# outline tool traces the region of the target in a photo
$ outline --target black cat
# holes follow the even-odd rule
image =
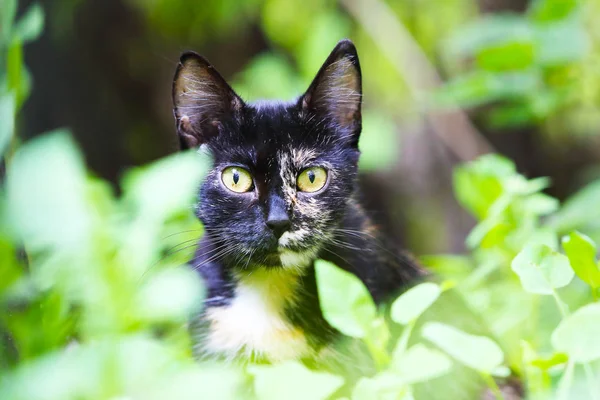
[[[262,102],[247,105],[205,59],[194,53],[184,53],[176,72],[173,89],[174,109],[181,146],[187,148],[202,146],[214,156],[214,167],[202,185],[197,215],[204,224],[205,232],[193,263],[209,286],[204,317],[208,327],[200,346],[205,353],[231,356],[261,356],[270,360],[304,357],[317,351],[332,340],[336,333],[322,318],[319,308],[313,268],[314,259],[321,258],[329,260],[359,276],[377,302],[383,300],[421,273],[418,267],[386,246],[360,205],[357,190],[358,141],[361,130],[361,72],[356,50],[351,41],[343,40],[335,47],[304,95],[294,102]]]

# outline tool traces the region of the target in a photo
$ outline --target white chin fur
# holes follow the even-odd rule
[[[280,259],[282,267],[289,269],[296,268],[300,269],[308,266],[312,261],[314,257],[314,254],[310,252],[297,252],[289,250],[283,250],[280,254]]]
[[[280,246],[287,246],[294,242],[298,242],[302,240],[307,236],[309,232],[305,229],[302,228],[295,231],[285,231],[279,239],[278,242]]]

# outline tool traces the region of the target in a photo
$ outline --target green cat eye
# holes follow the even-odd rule
[[[327,172],[324,168],[318,167],[312,167],[306,169],[300,173],[297,179],[297,185],[299,190],[305,192],[315,192],[323,188],[327,180]]]
[[[253,180],[251,174],[246,170],[240,167],[228,167],[223,170],[221,177],[223,184],[229,189],[234,192],[239,193],[247,192],[251,190],[253,186]]]

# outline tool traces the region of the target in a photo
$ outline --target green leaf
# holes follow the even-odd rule
[[[152,276],[142,287],[135,302],[137,306],[135,314],[146,320],[160,322],[186,322],[192,312],[201,302],[203,295],[203,287],[198,274],[191,270],[184,267],[170,267]]]
[[[555,353],[549,358],[538,358],[531,361],[530,364],[534,366],[543,370],[547,370],[555,366],[563,364],[568,361],[568,356],[563,353]]]
[[[591,48],[591,43],[583,24],[580,18],[576,17],[561,21],[536,26],[535,30],[537,57],[539,63],[545,66],[553,66],[576,62],[584,58]]]
[[[505,100],[510,100],[515,97],[526,96],[541,87],[542,81],[541,76],[538,70],[531,68],[531,69],[515,71],[501,72],[494,73],[480,70],[456,77],[438,89],[433,99],[435,105],[439,107],[453,107],[457,105],[464,107],[474,107],[494,101]]]
[[[14,97],[9,92],[0,97],[0,121],[3,121],[0,124],[0,159],[1,159],[14,134],[14,120],[16,111],[16,107]]]
[[[600,336],[600,303],[594,303],[584,306],[563,320],[552,334],[551,339],[553,347],[560,352],[566,353],[571,360],[580,363],[584,363],[596,360],[600,358],[600,342],[598,339]]]
[[[572,230],[579,229],[586,226],[591,222],[600,219],[600,207],[596,207],[600,202],[600,180],[596,180],[583,188],[567,199],[560,210],[555,214],[549,222],[550,226],[558,231],[566,233]]]
[[[333,264],[323,260],[318,260],[315,266],[321,309],[326,320],[334,327],[346,335],[358,338],[363,338],[367,336],[377,315],[377,308],[368,290],[356,276],[339,268]]]
[[[595,289],[600,287],[600,271],[596,263],[596,257],[597,251],[595,243],[587,236],[575,231],[562,238],[562,245],[568,258],[572,268],[579,278],[591,286]]]
[[[38,38],[42,32],[44,27],[44,13],[40,3],[35,3],[27,10],[25,14],[15,25],[13,35],[23,43],[26,43],[34,40]]]
[[[470,162],[455,169],[454,174],[454,191],[459,202],[468,210],[480,220],[486,217],[490,208],[503,193],[504,189],[502,183],[505,178],[516,174],[516,169],[514,163],[510,160],[504,157],[493,154],[489,154],[481,157],[474,161]]]
[[[396,322],[405,325],[415,320],[433,304],[438,298],[441,293],[439,285],[427,282],[414,287],[408,290],[394,301],[391,308],[391,318]]]
[[[128,172],[123,181],[126,202],[137,211],[138,215],[154,221],[161,221],[174,213],[190,207],[196,195],[201,180],[206,174],[210,167],[210,159],[195,152],[190,151],[169,156],[146,167],[138,168]]]
[[[476,370],[487,373],[491,373],[504,362],[504,354],[498,345],[489,338],[482,336],[471,335],[451,326],[435,322],[428,322],[423,328],[422,335],[435,344],[458,361]]]
[[[505,71],[526,69],[532,66],[534,59],[535,50],[532,41],[519,41],[505,42],[484,48],[477,53],[476,60],[480,68],[490,71]]]
[[[15,93],[17,104],[21,104],[20,98],[22,97],[23,85],[23,57],[22,44],[17,40],[11,42],[8,48],[7,57],[6,73],[8,88],[11,91]]]
[[[527,210],[533,214],[541,216],[548,215],[558,210],[560,206],[560,202],[556,199],[543,193],[537,193],[529,196],[523,200],[523,209]]]
[[[372,377],[362,377],[356,384],[352,393],[352,400],[414,400],[409,386],[405,385],[401,379],[393,372],[385,371]]]
[[[490,372],[491,375],[495,377],[502,378],[506,378],[510,376],[511,375],[511,371],[508,367],[501,365]]]
[[[89,207],[86,200],[86,174],[82,157],[74,143],[66,131],[55,131],[30,141],[19,149],[14,156],[7,177],[7,193],[9,214],[16,230],[32,251],[51,248],[81,254],[86,252],[91,236],[91,225]],[[43,168],[39,165],[43,159]]]
[[[14,18],[16,14],[17,8],[17,0],[3,0],[2,5],[0,8],[0,50],[4,49],[2,45],[9,42],[12,31],[13,24]]]
[[[444,354],[437,350],[431,349],[422,344],[416,344],[401,355],[400,359],[394,359],[392,367],[404,384],[412,384],[429,380],[442,376],[449,372],[452,366],[452,361]]]
[[[568,285],[574,277],[574,273],[566,256],[554,251],[549,247],[545,245],[534,245],[527,245],[513,260],[511,264],[512,270],[519,276],[522,286],[527,292],[546,295],[553,294],[554,290]]]
[[[519,43],[526,45],[532,41],[532,34],[531,27],[528,21],[519,15],[503,14],[488,14],[458,30],[456,34],[451,38],[449,45],[449,51],[459,56],[470,56],[486,49],[513,43]]]
[[[335,375],[323,372],[315,372],[310,370],[298,362],[293,362],[289,361],[281,364],[264,366],[258,365],[252,365],[248,367],[248,371],[254,376],[254,386],[257,397],[261,400],[278,400],[282,399],[297,400],[313,399],[317,400],[326,399],[338,389],[344,382],[343,378]]]
[[[577,9],[580,2],[577,0],[546,0],[542,1],[536,1],[532,3],[529,12],[529,17],[534,20],[540,22],[546,22],[560,20],[564,19],[573,13]]]

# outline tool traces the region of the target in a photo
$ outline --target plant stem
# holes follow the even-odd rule
[[[390,362],[390,358],[386,351],[379,346],[367,337],[364,340],[371,355],[376,365],[378,371],[382,371],[382,370],[386,369]]]
[[[596,380],[594,377],[594,373],[590,364],[586,362],[583,366],[585,372],[586,378],[588,384],[588,388],[590,392],[591,396],[590,398],[593,400],[599,400]]]
[[[411,334],[415,324],[412,320],[404,329],[400,338],[397,343],[396,347],[394,350],[394,357],[398,357],[406,351]]]
[[[502,393],[494,378],[489,374],[487,373],[481,372],[481,375],[488,385],[488,386],[492,391],[497,400],[504,400],[503,394]]]
[[[565,306],[564,302],[561,300],[557,292],[553,289],[552,290],[552,295],[555,300],[556,303],[560,313],[563,319],[567,317],[569,313]]]
[[[566,367],[565,371],[558,385],[557,400],[568,400],[569,396],[569,391],[571,387],[573,378],[574,366],[574,362],[571,360],[569,360]]]

